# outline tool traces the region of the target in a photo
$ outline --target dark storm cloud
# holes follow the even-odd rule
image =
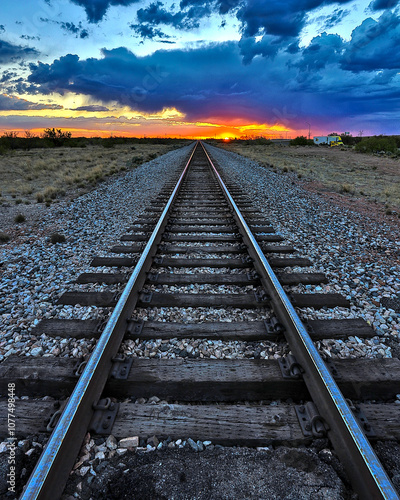
[[[400,42],[400,17],[388,10],[376,21],[371,18],[365,19],[360,26],[353,30],[351,40],[347,45],[341,61],[341,67],[353,72],[393,69],[400,70],[400,53],[398,49]]]
[[[180,8],[184,9],[188,7],[192,7],[195,9],[205,9],[205,11],[209,11],[213,10],[221,14],[226,14],[231,11],[237,8],[242,2],[242,0],[181,0],[180,4]]]
[[[8,82],[14,78],[18,76],[16,72],[10,71],[4,71],[0,79],[0,82],[5,83],[3,82]]]
[[[103,58],[80,60],[78,56],[69,54],[49,64],[39,63],[30,65],[31,73],[28,79],[30,84],[42,94],[71,92],[83,94],[106,103],[114,101],[140,111],[157,112],[166,107],[175,107],[193,118],[200,117],[210,113],[236,114],[238,110],[246,108],[249,112],[255,104],[254,92],[261,89],[260,65],[256,64],[246,67],[242,65],[236,42],[216,44],[189,51],[181,50],[158,51],[154,54],[143,57],[138,57],[126,48],[103,50]],[[208,78],[210,74],[214,75],[213,79]]]
[[[201,18],[208,17],[211,13],[210,8],[206,5],[193,6],[186,10],[175,11],[174,8],[166,8],[161,1],[155,1],[145,8],[142,8],[137,11],[137,19],[138,23],[133,23],[129,26],[142,38],[148,38],[163,37],[168,38],[158,26],[160,25],[171,26],[175,29],[182,30],[187,30],[199,28]]]
[[[165,25],[170,25],[177,29],[188,29],[189,25],[185,22],[186,14],[182,12],[175,12],[171,9],[167,10],[164,6],[162,2],[157,1],[150,4],[148,7],[139,9],[137,13],[137,19],[138,23],[134,23],[130,24],[130,28],[134,30],[137,35],[144,39],[164,38],[166,42],[169,37],[162,29],[158,27],[160,24]]]
[[[60,22],[59,24],[64,30],[69,32],[75,34],[79,33],[81,28],[80,26],[76,26],[73,22]]]
[[[35,40],[40,41],[40,37],[38,36],[22,35],[21,34],[20,38],[25,40],[32,41],[30,40]]]
[[[150,24],[146,23],[141,23],[139,24],[130,24],[129,27],[134,30],[137,35],[144,39],[165,38],[169,38],[169,36],[160,29],[155,27]]]
[[[140,23],[149,23],[157,25],[162,24],[171,25],[178,28],[182,26],[182,22],[186,15],[181,12],[174,13],[170,10],[165,9],[162,2],[158,1],[152,3],[146,8],[142,8],[137,11],[137,18]]]
[[[40,17],[40,21],[44,23],[52,23],[60,26],[63,30],[76,36],[76,38],[87,38],[89,35],[88,30],[84,29],[81,22],[79,22],[77,26],[74,22],[69,22],[50,20],[51,19]]]
[[[286,51],[291,54],[295,54],[299,52],[300,50],[298,42],[293,42],[287,46]]]
[[[104,106],[96,105],[88,105],[86,106],[82,106],[75,108],[71,108],[71,110],[75,111],[79,111],[98,112],[106,112],[110,109]]]
[[[398,70],[384,70],[379,72],[373,80],[372,83],[378,85],[383,85],[385,86],[392,82],[392,81],[396,76],[398,72]]]
[[[61,105],[35,103],[13,96],[6,95],[4,94],[0,94],[0,111],[21,110],[50,110],[48,109],[56,110],[63,109]]]
[[[69,33],[73,34],[82,39],[90,37],[89,36],[89,34],[87,30],[82,27],[82,23],[80,21],[78,25],[76,25],[72,22],[61,22],[53,21],[56,23],[60,25],[63,30]]]
[[[392,8],[396,7],[399,3],[399,0],[374,0],[374,1],[370,3],[369,8],[375,11],[380,10]]]
[[[269,57],[268,64],[264,57],[255,57],[249,66],[242,63],[241,49],[236,42],[215,43],[190,50],[160,50],[150,55],[138,57],[126,48],[103,50],[103,57],[80,60],[78,56],[69,54],[49,64],[30,64],[29,88],[24,90],[30,92],[48,94],[53,92],[82,94],[106,105],[115,102],[138,111],[154,113],[168,107],[174,107],[186,114],[187,120],[234,119],[240,118],[254,122],[278,123],[296,127],[306,114],[316,127],[319,122],[323,126],[328,115],[339,124],[351,115],[393,111],[393,101],[400,92],[400,81],[395,73],[383,73],[380,80],[376,72],[359,74],[342,68],[343,55],[351,42],[345,42],[337,35],[324,34],[314,38],[307,49],[298,48],[289,53],[286,45],[271,48],[276,38],[263,37],[260,47],[247,47],[247,49]]]
[[[344,43],[341,37],[338,35],[324,33],[312,39],[308,46],[302,50],[302,57],[295,65],[303,72],[311,72],[325,68],[327,64],[337,63],[340,59],[342,54]]]
[[[325,29],[329,29],[337,25],[338,24],[346,17],[350,14],[350,10],[337,9],[336,8],[332,14],[332,15],[326,17],[325,23],[324,26]]]
[[[17,61],[23,59],[31,59],[38,56],[39,52],[35,49],[30,47],[25,47],[13,44],[3,40],[0,40],[0,64],[4,64]]]
[[[106,13],[110,6],[128,6],[139,2],[139,0],[71,0],[74,4],[84,7],[89,22],[93,23],[97,23],[103,19]]]
[[[280,38],[268,35],[264,35],[260,41],[256,42],[255,37],[242,38],[239,42],[240,52],[243,57],[243,64],[250,64],[254,57],[258,55],[267,58],[274,58],[277,54],[279,50],[283,47],[282,41]]]
[[[240,23],[242,35],[241,50],[245,64],[249,64],[256,55],[267,57],[274,57],[278,46],[285,40],[291,45],[289,51],[294,51],[298,42],[297,38],[307,22],[310,12],[323,6],[335,4],[347,4],[353,0],[288,0],[284,2],[280,0],[247,0],[243,1],[237,0],[181,0],[180,4],[181,10],[190,7],[198,10],[202,8],[223,14],[230,12],[236,12],[236,16]],[[335,25],[348,15],[349,11],[337,8],[329,18],[325,19],[327,29]],[[263,36],[262,42],[251,41],[251,37]],[[197,12],[197,20],[202,16],[201,12]]]
[[[297,37],[305,24],[309,12],[321,6],[333,4],[346,4],[352,0],[288,0],[284,2],[280,0],[248,0],[239,10],[237,14],[238,19],[242,22],[245,37],[253,36],[264,33],[277,36],[286,37]]]

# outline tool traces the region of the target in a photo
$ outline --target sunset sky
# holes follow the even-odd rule
[[[179,1],[97,0],[2,0],[0,24],[0,132],[29,130],[39,134],[46,126],[67,129],[77,136],[136,136],[239,137],[243,136],[292,137],[302,134],[318,135],[348,131],[354,135],[400,134],[400,0],[285,0],[183,0]]]

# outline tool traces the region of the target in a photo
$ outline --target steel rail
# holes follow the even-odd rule
[[[347,471],[353,486],[363,500],[372,499],[388,499],[392,500],[400,498],[373,449],[320,355],[298,315],[260,247],[212,161],[203,143],[200,142],[227,200],[232,208],[233,214],[243,238],[248,247],[249,254],[253,258],[255,267],[260,275],[261,281],[270,297],[273,308],[278,318],[283,324],[285,328],[285,334],[291,350],[305,371],[303,377],[311,396],[319,411],[329,426],[328,435],[336,451]]]
[[[131,316],[138,298],[138,294],[145,280],[145,273],[150,267],[154,252],[161,239],[161,234],[167,222],[168,215],[192,159],[198,143],[196,143],[183,171],[131,275],[127,284],[108,321],[83,372],[78,381],[61,415],[39,460],[28,481],[20,498],[24,500],[40,499],[53,500],[60,497],[84,438],[93,413],[92,405],[96,403],[100,397],[108,377],[113,358],[118,350],[126,329],[126,319]]]

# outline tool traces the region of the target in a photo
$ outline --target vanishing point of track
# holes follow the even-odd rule
[[[307,260],[294,257],[265,257],[269,254],[292,253],[293,248],[278,244],[282,239],[253,209],[245,194],[237,187],[227,188],[228,180],[223,181],[202,143],[197,142],[180,177],[169,193],[161,195],[157,204],[134,224],[130,233],[122,237],[123,245],[112,250],[124,254],[137,253],[139,257],[96,258],[92,266],[134,266],[132,274],[96,273],[81,275],[77,283],[103,282],[111,284],[127,282],[122,294],[87,292],[65,293],[59,303],[107,306],[113,307],[112,314],[102,330],[91,356],[82,366],[79,378],[55,425],[48,442],[24,490],[22,499],[57,498],[61,493],[88,429],[93,429],[94,414],[98,411],[106,413],[106,423],[99,424],[110,434],[119,407],[114,398],[106,398],[104,392],[112,371],[117,379],[135,378],[135,371],[141,367],[117,355],[125,335],[144,339],[186,337],[256,341],[268,338],[286,338],[291,352],[281,363],[282,375],[295,384],[305,384],[302,401],[310,401],[295,408],[305,436],[315,437],[328,436],[351,479],[354,488],[362,498],[399,498],[365,434],[367,426],[356,417],[335,381],[335,368],[327,366],[314,344],[313,338],[323,338],[323,331],[331,332],[341,321],[315,321],[311,331],[300,319],[294,307],[324,307],[347,306],[346,298],[333,294],[285,294],[283,284],[316,283],[325,280],[324,275],[280,272],[275,269],[307,265]],[[242,365],[235,360],[149,359],[149,370],[165,371],[165,378],[149,389],[154,394],[180,401],[240,401],[234,390],[229,396],[217,384],[220,371],[239,370],[263,370],[263,360],[245,360]],[[179,324],[131,320],[133,311],[139,307],[206,307],[265,308],[270,311],[263,322]],[[235,294],[201,293],[167,293],[151,290],[151,286],[194,284],[253,286],[255,291]],[[244,392],[252,400],[280,397],[255,375],[254,386],[248,374]],[[236,438],[239,444],[261,445],[274,440],[258,431],[248,431],[249,439]],[[167,436],[177,434],[172,411],[168,421],[160,417],[159,433]],[[233,405],[213,407],[209,404],[191,407],[203,411],[216,412],[215,423],[223,419],[221,411],[234,409]],[[51,320],[41,326],[56,332],[68,327],[67,322]],[[236,435],[229,436],[217,426],[219,434],[213,439],[234,444]],[[195,271],[203,267],[220,268],[227,272],[205,274]],[[93,329],[93,321],[75,322],[74,329]],[[180,385],[179,380],[186,369],[190,369],[192,382]],[[210,436],[210,429],[201,431],[199,426],[196,437],[203,440]],[[204,372],[208,370],[215,375],[215,390],[211,379],[205,382]],[[139,394],[146,390],[133,382],[132,392]],[[173,273],[176,268],[196,269],[191,273]],[[201,388],[201,380],[209,387],[210,395],[204,398],[205,387]],[[219,253],[230,254],[229,258],[214,256]],[[268,420],[271,407],[261,418]],[[122,374],[115,375],[115,365]],[[249,412],[249,428],[253,417]]]

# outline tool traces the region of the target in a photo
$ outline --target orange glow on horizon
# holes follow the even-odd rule
[[[34,109],[6,110],[0,111],[0,119],[4,117],[1,133],[8,131],[17,131],[22,138],[25,130],[29,130],[36,135],[41,135],[45,128],[54,128],[71,131],[72,136],[101,137],[119,136],[124,137],[162,137],[169,138],[178,137],[192,139],[202,139],[213,138],[223,140],[229,140],[243,138],[250,139],[260,137],[268,139],[289,138],[298,136],[299,132],[281,123],[276,123],[272,118],[270,123],[257,123],[248,118],[232,117],[226,119],[218,113],[214,116],[202,117],[201,121],[186,121],[186,114],[175,107],[165,108],[157,112],[151,113],[136,111],[127,106],[121,106],[116,102],[106,103],[89,101],[83,96],[68,94],[62,96],[50,94],[45,101],[38,96],[24,95],[19,101],[27,103],[31,102],[38,107]],[[62,109],[45,109],[45,105],[55,105]]]
[[[26,129],[36,136],[41,136],[46,128],[55,128],[70,131],[73,137],[99,137],[104,138],[112,136],[119,137],[155,137],[170,138],[207,139],[212,138],[227,141],[235,139],[250,139],[261,137],[269,139],[290,138],[300,135],[296,130],[288,128],[281,124],[270,125],[266,124],[249,123],[233,124],[208,121],[202,122],[186,122],[179,117],[129,120],[124,116],[108,118],[89,117],[76,119],[72,118],[56,117],[46,115],[39,117],[24,117],[23,122],[32,125],[25,128],[9,126],[0,128],[0,135],[10,131],[17,132],[20,137],[24,137]],[[38,127],[38,121],[44,125]]]

